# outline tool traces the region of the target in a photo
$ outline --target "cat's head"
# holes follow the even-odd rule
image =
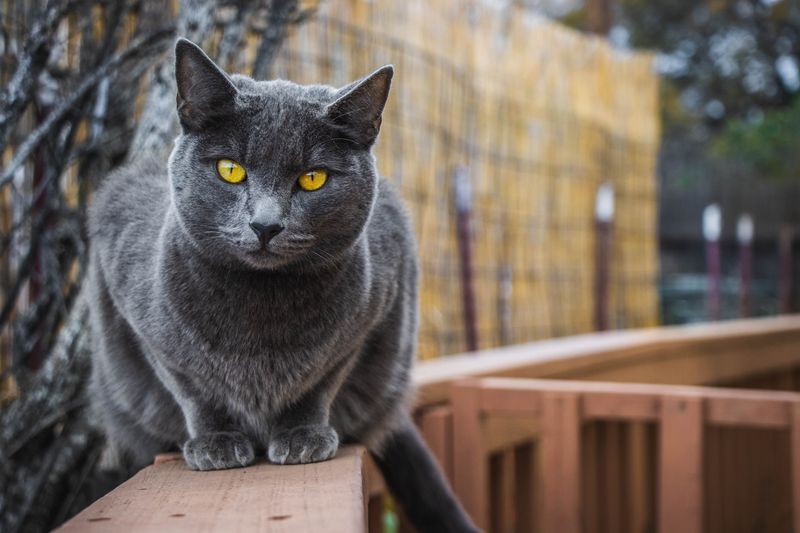
[[[172,199],[181,228],[200,253],[215,261],[257,269],[275,269],[295,265],[327,264],[353,245],[364,229],[376,198],[378,178],[371,149],[378,133],[393,73],[392,66],[385,66],[365,78],[340,89],[321,85],[300,85],[283,80],[255,81],[245,76],[227,75],[196,45],[182,38],[176,45],[177,108],[182,129],[169,160]]]

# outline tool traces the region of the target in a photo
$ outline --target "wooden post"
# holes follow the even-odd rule
[[[543,392],[542,397],[542,411],[541,462],[541,493],[542,501],[541,532],[580,533],[581,529],[580,511],[581,481],[580,459],[581,455],[579,397],[577,393],[563,392]]]
[[[594,314],[596,330],[601,331],[609,329],[609,288],[612,226],[614,214],[614,193],[612,185],[608,183],[604,183],[599,187],[596,195],[595,214],[595,310]]]
[[[704,209],[703,216],[703,233],[706,244],[706,256],[708,287],[707,292],[707,298],[708,316],[709,320],[714,321],[720,319],[720,280],[721,276],[720,253],[720,246],[719,242],[721,231],[722,222],[721,211],[717,204],[710,204]]]
[[[370,533],[382,533],[384,530],[384,511],[385,513],[384,498],[380,495],[379,495],[368,498],[367,519],[367,531]]]
[[[437,406],[423,413],[418,422],[421,434],[451,484],[453,480],[453,418],[451,406]]]
[[[751,313],[752,260],[752,243],[754,231],[754,226],[752,217],[748,214],[744,214],[739,217],[737,224],[737,238],[739,245],[739,313],[742,318],[749,317]]]
[[[793,273],[793,259],[792,255],[793,235],[793,229],[789,224],[785,224],[780,227],[779,240],[779,311],[782,315],[790,313],[792,309]]]
[[[791,485],[793,517],[793,533],[800,533],[800,403],[796,402],[792,404],[791,413],[791,438],[790,442],[791,458]]]
[[[461,278],[463,314],[467,351],[478,351],[478,341],[476,327],[476,312],[473,282],[470,218],[472,205],[472,195],[468,172],[464,167],[457,167],[454,177],[454,192],[457,222],[457,239],[459,255]]]
[[[661,416],[659,452],[658,532],[701,533],[703,524],[702,510],[703,506],[702,462],[703,450],[703,406],[701,398],[686,396],[670,396],[661,398]]]
[[[603,35],[608,35],[612,24],[612,0],[588,0],[586,4],[586,27],[587,31]]]
[[[481,435],[480,389],[476,382],[462,382],[453,386],[451,394],[451,402],[453,410],[454,469],[453,476],[453,488],[460,501],[479,529],[486,530],[489,524],[489,500],[488,489],[489,473],[488,458],[484,452]]]

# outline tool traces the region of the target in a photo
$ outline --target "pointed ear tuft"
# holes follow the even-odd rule
[[[341,89],[335,101],[327,106],[325,114],[332,123],[342,129],[343,133],[356,142],[366,147],[372,146],[380,130],[382,113],[388,97],[394,70],[392,65],[385,65],[368,76]]]
[[[207,126],[216,119],[233,112],[235,98],[238,91],[228,76],[194,43],[181,37],[176,44],[175,51],[176,61],[175,68],[177,87],[177,107],[181,124],[184,130],[196,130]]]

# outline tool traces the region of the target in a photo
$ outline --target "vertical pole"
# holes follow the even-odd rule
[[[609,329],[609,291],[610,269],[612,227],[614,213],[614,195],[613,186],[607,182],[599,187],[596,195],[595,214],[595,305],[594,313],[595,329],[601,331]]]
[[[590,32],[602,35],[608,35],[611,27],[612,11],[612,0],[588,0],[586,6],[587,20],[586,29]]]
[[[464,167],[457,167],[454,178],[454,192],[457,222],[457,236],[460,265],[463,313],[466,341],[466,347],[468,351],[476,351],[478,347],[478,341],[476,327],[476,315],[473,279],[470,220],[472,204],[472,195],[468,172]]]
[[[706,244],[706,260],[708,285],[707,296],[708,318],[712,321],[720,319],[720,280],[721,276],[720,253],[720,246],[719,242],[722,224],[722,217],[720,207],[716,204],[710,204],[704,209],[703,216],[703,233]]]
[[[781,225],[779,236],[779,266],[780,270],[779,275],[779,312],[783,314],[791,313],[792,308],[791,304],[793,285],[792,281],[793,267],[792,247],[793,243],[793,228],[788,224]]]
[[[739,245],[739,264],[740,268],[739,291],[739,313],[742,318],[749,317],[751,313],[752,260],[752,243],[754,231],[754,226],[752,217],[748,214],[742,214],[737,223],[737,238]]]

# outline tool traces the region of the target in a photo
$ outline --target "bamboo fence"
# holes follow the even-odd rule
[[[379,170],[400,187],[415,223],[422,267],[420,357],[427,358],[463,351],[466,347],[454,198],[456,176],[466,176],[471,190],[471,234],[478,348],[591,331],[594,327],[594,200],[599,184],[612,182],[616,201],[611,272],[610,315],[612,327],[648,327],[658,324],[656,159],[660,135],[658,83],[650,54],[616,51],[600,38],[583,35],[512,6],[501,8],[490,2],[332,0],[321,3],[317,17],[291,34],[274,69],[274,75],[302,82],[344,84],[388,62],[395,65],[396,73],[376,152]]]
[[[649,327],[658,323],[656,191],[655,166],[660,133],[657,81],[649,54],[616,51],[600,38],[581,35],[516,7],[475,0],[464,2],[363,0],[326,0],[319,3],[315,17],[292,30],[273,69],[273,76],[305,83],[345,84],[389,62],[397,68],[376,152],[380,172],[399,187],[415,224],[421,263],[421,321],[419,355],[426,359],[467,349],[454,194],[457,180],[468,188],[477,337],[479,349],[593,330],[594,197],[600,183],[612,182],[616,195],[610,299],[612,327]],[[260,40],[252,28],[241,53],[224,66],[232,71],[249,72]],[[71,37],[74,17],[64,29],[64,62],[77,61],[80,43]],[[14,201],[5,190],[0,220],[5,231],[12,226]],[[76,164],[65,177],[68,199],[77,197],[78,181]],[[0,259],[3,278],[19,260],[13,253]],[[219,45],[220,31],[203,45],[210,50]],[[29,179],[21,175],[19,191],[30,191]],[[3,154],[4,164],[11,160],[12,147]],[[132,17],[125,34],[132,33],[135,21]],[[86,124],[77,135],[86,136]]]

